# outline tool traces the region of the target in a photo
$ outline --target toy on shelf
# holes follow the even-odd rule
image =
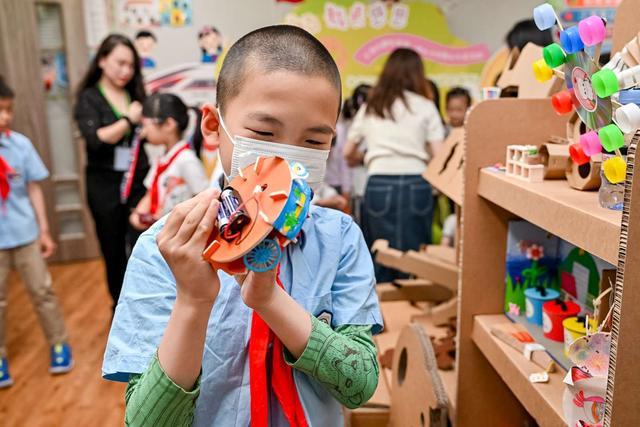
[[[532,182],[542,182],[544,177],[545,166],[543,165],[538,148],[532,145],[511,145],[507,146],[506,163],[506,174],[513,176]]]
[[[292,163],[278,157],[259,157],[256,162],[239,171],[239,173],[221,193],[217,224],[210,238],[210,243],[202,255],[214,268],[222,270],[230,274],[243,274],[249,271],[264,272],[276,268],[282,255],[283,248],[296,239],[308,214],[310,204],[313,194],[306,180],[308,173],[302,165],[296,162]]]
[[[563,321],[570,317],[576,316],[580,313],[581,309],[579,305],[571,301],[564,301],[560,299],[546,302],[543,306],[543,316],[542,323],[544,335],[548,339],[559,342],[564,342],[564,334]]]
[[[560,30],[560,44],[553,43],[543,49],[543,59],[536,61],[533,65],[534,76],[543,83],[555,75],[565,78],[566,89],[552,96],[552,104],[557,114],[567,114],[575,110],[588,129],[580,138],[579,143],[575,143],[570,146],[570,155],[573,162],[579,166],[589,163],[591,157],[600,155],[604,151],[616,154],[605,159],[602,165],[603,172],[608,181],[613,184],[623,182],[626,176],[626,163],[620,149],[625,146],[625,133],[634,133],[640,126],[640,106],[620,106],[618,92],[637,86],[640,82],[640,66],[630,66],[624,61],[633,58],[628,52],[636,52],[637,38],[633,40],[623,52],[617,55],[601,69],[598,64],[602,44],[606,35],[606,21],[597,16],[591,16],[580,21],[578,25],[564,29],[552,6],[547,3],[534,8],[534,20],[540,30],[546,30],[557,24]]]

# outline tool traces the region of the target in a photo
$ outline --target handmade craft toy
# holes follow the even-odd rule
[[[249,271],[263,272],[275,269],[281,259],[283,247],[296,240],[307,217],[313,193],[306,180],[308,173],[304,166],[296,162],[291,163],[279,157],[259,157],[256,162],[240,170],[238,174],[221,193],[217,223],[203,256],[214,268],[222,270],[230,274],[243,274]]]
[[[537,81],[544,82],[552,78],[554,74],[565,80],[566,89],[552,96],[552,106],[558,114],[567,114],[575,110],[589,131],[580,136],[580,142],[572,144],[569,148],[572,160],[579,165],[587,164],[592,156],[596,156],[604,151],[616,154],[603,162],[603,172],[608,181],[614,184],[624,181],[626,174],[626,164],[620,150],[625,146],[624,134],[633,133],[640,127],[640,108],[635,104],[622,105],[620,100],[624,95],[624,91],[636,87],[640,82],[640,66],[629,67],[627,61],[623,60],[624,51],[616,55],[601,69],[598,63],[603,42],[606,36],[606,21],[598,16],[591,16],[580,21],[578,25],[565,29],[550,4],[546,3],[534,8],[534,20],[539,30],[547,30],[557,24],[560,30],[560,44],[553,43],[543,48],[543,58],[533,63],[533,71]],[[637,44],[637,38],[631,42]]]

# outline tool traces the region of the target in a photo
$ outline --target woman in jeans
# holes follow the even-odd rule
[[[358,163],[363,152],[368,177],[364,200],[363,231],[369,246],[377,239],[387,239],[392,247],[402,250],[419,249],[420,245],[430,243],[433,202],[431,185],[421,177],[434,151],[444,138],[444,128],[437,108],[432,101],[434,96],[425,76],[422,60],[416,52],[410,49],[401,48],[394,51],[387,61],[377,84],[372,90],[367,102],[358,112],[349,131],[348,140],[343,153],[350,164]],[[401,276],[399,272],[376,265],[376,277],[378,282],[392,281]],[[365,151],[357,147],[363,143]]]

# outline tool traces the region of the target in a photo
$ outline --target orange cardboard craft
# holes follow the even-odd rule
[[[497,85],[503,89],[512,88],[517,88],[518,92],[518,98],[525,99],[533,99],[546,98],[559,90],[562,84],[562,80],[554,76],[548,82],[542,83],[536,80],[531,68],[533,63],[542,57],[542,48],[532,43],[528,43],[518,55],[517,50],[512,51],[512,55],[501,75],[498,81]]]
[[[415,427],[428,425],[434,427],[446,427],[448,423],[449,401],[439,374],[432,345],[429,338],[420,325],[410,324],[402,330],[394,355],[393,370],[393,382],[391,394],[391,427]]]
[[[423,175],[426,180],[430,182],[432,186],[454,201],[457,205],[461,205],[462,199],[462,191],[463,183],[462,172],[465,138],[465,132],[463,127],[453,128],[437,154],[431,160]]]

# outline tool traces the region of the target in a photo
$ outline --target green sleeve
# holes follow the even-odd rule
[[[174,427],[191,426],[195,409],[195,405],[200,389],[200,377],[197,381],[192,391],[186,391],[172,381],[163,370],[155,355],[144,374],[131,376],[125,394],[126,409],[125,414],[125,426],[169,426]]]
[[[312,331],[307,345],[301,356],[296,360],[285,350],[285,360],[291,366],[309,375],[324,385],[331,394],[341,403],[345,406],[352,409],[363,405],[369,400],[375,391],[378,383],[379,369],[376,354],[376,349],[371,332],[371,326],[349,325],[339,326],[335,331],[327,324],[311,316],[312,322]]]

